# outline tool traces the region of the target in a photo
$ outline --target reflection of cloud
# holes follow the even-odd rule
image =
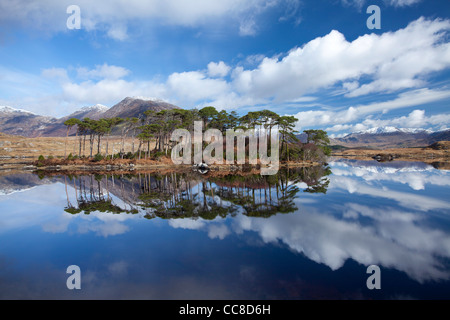
[[[201,229],[205,224],[202,219],[195,219],[197,220],[189,219],[170,219],[168,223],[171,227],[176,228],[188,229],[193,230]]]
[[[56,219],[47,222],[42,225],[42,230],[46,232],[53,233],[62,233],[66,232],[70,223],[72,217],[68,215],[63,215]]]
[[[97,212],[92,212],[88,215],[82,214],[73,215],[66,213],[43,224],[43,231],[53,233],[62,233],[67,231],[69,226],[71,223],[77,225],[76,232],[81,233],[95,232],[97,234],[105,237],[122,234],[129,231],[129,227],[122,223],[125,221],[133,218],[133,215],[103,213],[96,211]]]
[[[388,222],[397,221],[412,222],[417,221],[423,219],[423,215],[409,213],[396,210],[392,208],[385,208],[381,209],[379,208],[375,209],[370,207],[354,203],[350,203],[345,205],[345,209],[342,215],[346,218],[351,218],[356,219],[360,217],[369,217],[375,220],[382,221],[390,221]]]
[[[126,261],[116,261],[118,262],[111,263],[108,267],[108,271],[112,274],[117,276],[121,276],[126,274],[128,270],[129,265],[128,264]]]
[[[411,217],[404,219],[397,217],[401,213],[394,214],[392,221],[386,215],[382,222],[369,227],[364,227],[353,221],[338,220],[337,218],[317,212],[310,208],[300,214],[280,215],[273,216],[267,219],[254,219],[240,215],[233,220],[235,231],[254,231],[258,233],[265,243],[282,241],[293,250],[304,254],[310,259],[318,263],[322,263],[335,270],[343,266],[346,260],[350,258],[364,265],[377,264],[398,269],[406,273],[417,281],[447,279],[450,274],[442,270],[442,266],[435,256],[450,257],[450,237],[443,232],[426,228],[420,228],[410,221]]]
[[[333,175],[338,176],[353,176],[360,177],[368,182],[375,181],[390,181],[408,185],[414,190],[425,190],[425,185],[446,186],[450,186],[450,180],[446,171],[437,171],[432,166],[421,163],[412,163],[407,166],[394,167],[375,165],[370,161],[360,161],[353,165],[350,171],[348,164],[341,162],[333,162]],[[394,163],[398,165],[400,163]]]
[[[353,179],[341,176],[332,176],[331,179],[332,183],[330,184],[329,189],[336,188],[344,189],[350,193],[362,194],[380,198],[394,200],[406,208],[415,209],[423,211],[427,211],[435,209],[449,209],[449,203],[426,196],[410,193],[396,191],[385,188],[379,189],[381,188],[372,187]]]
[[[208,235],[211,239],[218,238],[222,240],[230,233],[229,229],[225,226],[227,225],[221,224],[223,225],[211,225],[209,228]]]
[[[168,223],[171,227],[175,228],[179,228],[193,230],[202,230],[207,229],[208,235],[211,239],[218,238],[222,241],[230,232],[226,225],[219,223],[224,220],[222,218],[218,218],[211,221],[202,219],[201,218],[197,219],[186,218],[184,219],[170,219]]]
[[[78,228],[78,232],[81,233],[94,232],[105,237],[117,235],[122,234],[129,231],[129,227],[125,225],[118,222],[100,223],[96,221],[88,221],[86,222],[79,223]]]

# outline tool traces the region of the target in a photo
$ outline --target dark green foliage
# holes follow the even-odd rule
[[[76,126],[79,137],[79,156],[84,155],[86,140],[89,145],[89,157],[95,161],[101,161],[100,152],[107,159],[113,160],[118,158],[125,159],[154,159],[159,160],[163,157],[170,157],[171,150],[178,142],[170,140],[172,132],[176,129],[185,129],[192,133],[195,121],[203,121],[203,131],[210,129],[218,129],[225,135],[228,129],[240,129],[247,130],[252,129],[269,137],[275,129],[279,133],[280,145],[279,153],[281,161],[298,161],[303,160],[324,161],[325,157],[331,155],[332,149],[329,145],[330,141],[325,130],[304,130],[308,138],[307,144],[302,144],[296,137],[297,132],[296,128],[299,120],[293,116],[281,116],[270,110],[252,111],[240,117],[236,111],[228,112],[224,110],[218,111],[214,106],[208,106],[199,110],[195,109],[189,110],[177,109],[157,111],[146,110],[139,118],[104,118],[96,120],[87,118],[80,120],[73,118],[68,120],[64,123],[67,127],[67,137],[71,127]],[[120,152],[115,155],[108,154],[108,144],[102,151],[102,141],[107,139],[111,131],[121,136]],[[125,151],[125,141],[127,137],[137,138],[138,144],[133,141],[131,151]],[[76,158],[73,154],[69,154],[68,161]],[[311,144],[317,146],[321,151],[311,148]],[[98,154],[94,156],[94,143]],[[268,144],[269,154],[271,142],[269,138]]]
[[[37,164],[36,165],[37,167],[41,167],[45,166],[45,159],[43,155],[40,155],[38,158]]]
[[[104,156],[99,153],[98,153],[94,156],[93,160],[94,162],[98,162],[103,160],[104,158]]]

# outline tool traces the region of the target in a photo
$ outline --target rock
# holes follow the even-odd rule
[[[205,174],[210,171],[210,169],[206,163],[199,163],[201,164],[196,164],[193,166],[193,170],[198,172],[202,174]]]
[[[28,165],[26,166],[25,167],[24,165],[23,170],[36,170],[37,168],[36,166],[32,165]]]
[[[393,161],[395,158],[395,156],[391,154],[378,154],[373,157],[372,158],[377,161],[380,162]]]

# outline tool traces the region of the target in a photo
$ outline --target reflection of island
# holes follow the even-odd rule
[[[263,177],[258,175],[213,177],[194,174],[161,174],[115,175],[66,177],[69,198],[75,210],[79,209],[77,200],[82,192],[86,202],[112,198],[111,203],[125,212],[136,209],[140,214],[111,214],[98,212],[87,214],[66,214],[52,225],[52,230],[66,230],[69,223],[79,232],[94,231],[103,236],[122,234],[132,229],[124,222],[144,217],[168,219],[167,224],[172,228],[193,230],[206,233],[210,239],[224,239],[230,235],[257,234],[261,242],[280,244],[334,270],[341,269],[349,258],[364,266],[374,264],[402,271],[417,282],[436,281],[448,281],[450,277],[448,262],[450,255],[450,240],[448,229],[449,204],[445,194],[449,187],[448,172],[436,170],[428,164],[397,161],[386,163],[379,163],[375,161],[341,160],[329,163],[334,171],[331,177],[328,167],[298,168],[282,171],[276,176]],[[64,183],[64,176],[51,180]],[[281,214],[284,207],[289,214]],[[315,195],[309,192],[324,192]],[[221,219],[226,216],[233,219]]]
[[[83,213],[88,214],[94,211],[116,213],[139,213],[138,208],[145,212],[144,216],[149,219],[157,217],[166,219],[196,217],[212,220],[219,216],[224,217],[234,214],[239,211],[248,216],[257,217],[269,217],[278,213],[290,213],[297,210],[294,200],[300,190],[297,184],[304,182],[307,186],[304,192],[315,193],[326,193],[329,182],[328,176],[332,171],[326,166],[299,168],[286,168],[271,176],[251,175],[228,175],[217,177],[206,177],[193,173],[178,173],[174,172],[169,174],[145,173],[134,175],[92,175],[63,177],[65,186],[72,185],[75,193],[76,205],[72,204],[67,193],[67,206],[64,211],[73,214]],[[125,203],[127,208],[121,207],[112,201],[111,193]]]

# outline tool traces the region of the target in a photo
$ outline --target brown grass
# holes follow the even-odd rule
[[[48,156],[57,157],[64,157],[65,149],[65,143],[66,139],[63,137],[46,137],[30,138],[12,135],[8,135],[0,133],[0,158],[5,158],[9,157],[14,158],[21,158],[36,159],[42,154],[46,159]],[[73,155],[78,155],[79,147],[79,140],[75,137],[69,137],[67,140],[67,146],[66,157],[71,153]],[[109,147],[108,154],[120,152],[121,142],[120,137],[109,137]],[[126,153],[132,151],[132,145],[133,139],[127,137],[124,147]],[[101,153],[105,155],[106,149],[106,138],[102,139]],[[90,152],[89,141],[86,140],[85,155],[88,156]],[[97,145],[95,140],[94,144],[93,155],[97,154]],[[135,147],[136,152],[139,144],[138,139],[134,139]],[[151,148],[153,148],[155,144],[151,144]]]

